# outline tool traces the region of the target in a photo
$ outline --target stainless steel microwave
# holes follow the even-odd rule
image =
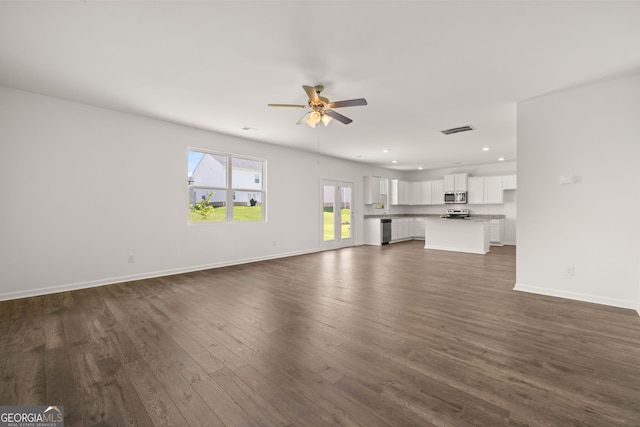
[[[444,195],[444,203],[447,204],[466,204],[467,202],[467,192],[455,191],[457,192],[445,192]]]

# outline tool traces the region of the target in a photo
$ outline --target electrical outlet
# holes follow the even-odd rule
[[[128,257],[128,263],[135,263],[135,255],[133,254],[129,254]]]
[[[575,267],[573,266],[567,266],[565,270],[565,275],[568,276],[574,276],[575,271]]]

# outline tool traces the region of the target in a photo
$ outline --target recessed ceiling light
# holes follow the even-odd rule
[[[485,152],[490,150],[490,148],[488,147],[484,147],[483,146],[482,151],[486,151]]]
[[[419,165],[418,170],[423,170],[423,168],[424,167],[420,166]]]
[[[383,152],[387,153],[391,151],[391,149],[387,148],[386,148],[382,150]]]
[[[500,157],[499,156],[498,161],[503,161],[506,159],[504,157]]]
[[[393,165],[394,164],[398,163],[398,161],[396,160],[392,160]]]

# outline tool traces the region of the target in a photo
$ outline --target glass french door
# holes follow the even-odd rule
[[[332,249],[349,246],[353,246],[353,232],[352,228],[353,218],[353,183],[333,181],[322,181],[321,183],[321,203],[322,249]]]

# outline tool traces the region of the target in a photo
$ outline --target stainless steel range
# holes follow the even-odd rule
[[[445,214],[440,216],[442,217],[440,218],[459,219],[465,219],[469,217],[470,213],[468,209],[447,209]]]

